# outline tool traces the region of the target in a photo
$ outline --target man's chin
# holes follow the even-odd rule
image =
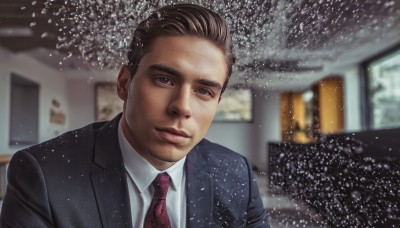
[[[187,155],[185,154],[181,155],[183,156],[155,156],[155,158],[161,162],[175,163],[179,161],[184,157]]]
[[[187,155],[192,149],[194,146],[186,144],[178,144],[162,143],[162,144],[157,147],[158,148],[153,148],[151,153],[153,157],[161,162],[166,162],[173,163],[177,162]]]

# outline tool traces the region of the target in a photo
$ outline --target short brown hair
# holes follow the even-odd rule
[[[177,4],[163,7],[155,11],[146,19],[140,23],[134,32],[133,37],[128,54],[128,65],[131,72],[132,76],[136,73],[139,62],[151,45],[153,40],[158,37],[164,35],[192,35],[207,39],[216,45],[223,53],[226,61],[227,71],[227,77],[222,88],[222,92],[224,91],[231,75],[232,71],[232,66],[235,62],[235,58],[232,49],[232,38],[228,26],[222,17],[216,13],[204,7],[192,4]]]

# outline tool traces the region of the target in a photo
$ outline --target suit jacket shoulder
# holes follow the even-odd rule
[[[188,208],[189,214],[202,216],[204,218],[200,220],[192,219],[198,223],[192,222],[190,227],[206,226],[217,227],[237,227],[241,226],[252,227],[268,227],[267,217],[260,197],[257,184],[247,159],[243,156],[227,148],[204,139],[187,155],[187,162],[186,171],[188,179]],[[202,211],[207,208],[208,211]]]
[[[2,227],[15,227],[19,224],[24,224],[28,227],[130,227],[130,205],[125,203],[129,198],[122,158],[117,137],[118,116],[113,121],[95,123],[77,130],[71,131],[53,139],[15,153],[10,163],[8,173],[8,187],[2,208],[1,221]]]

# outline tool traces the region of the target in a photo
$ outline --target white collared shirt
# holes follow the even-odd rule
[[[167,173],[171,179],[170,186],[167,194],[166,203],[168,215],[173,228],[180,228],[186,227],[186,179],[184,169],[184,165],[186,158],[186,156],[164,171],[159,171],[154,167],[138,153],[134,149],[129,143],[123,133],[120,120],[118,131],[118,137],[125,167],[127,174],[127,181],[129,193],[133,227],[143,227],[145,217],[150,206],[153,197],[154,191],[152,184],[153,181],[159,173]]]

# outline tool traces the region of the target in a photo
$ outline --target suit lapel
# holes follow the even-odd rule
[[[92,181],[100,214],[102,221],[103,227],[132,227],[129,197],[126,185],[125,176],[125,171],[119,167],[121,166],[113,166],[115,167],[110,167],[101,172],[96,173],[92,174]]]
[[[119,115],[99,129],[96,136],[94,159],[95,164],[100,167],[99,171],[92,173],[91,178],[103,226],[104,227],[132,227],[130,203],[129,200],[129,195],[126,178],[126,173],[124,168],[122,156],[119,145],[118,138],[118,126],[121,115]]]
[[[213,222],[212,220],[213,208],[213,185],[211,177],[206,168],[207,164],[201,153],[201,145],[199,144],[188,154],[185,166],[186,172],[187,204],[187,227],[210,227]]]

